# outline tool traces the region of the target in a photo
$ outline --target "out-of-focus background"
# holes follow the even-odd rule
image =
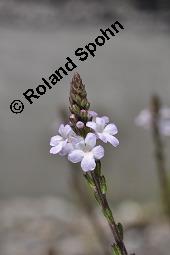
[[[103,0],[67,0],[63,1],[59,0],[28,1],[24,0],[0,0],[0,142],[0,156],[1,160],[0,181],[0,254],[4,255],[75,254],[103,254],[101,242],[97,242],[93,226],[94,211],[98,216],[98,220],[106,233],[104,239],[109,240],[107,227],[98,210],[87,206],[82,203],[81,194],[85,194],[87,188],[79,168],[72,166],[65,158],[49,155],[49,138],[57,133],[58,127],[63,120],[63,111],[68,112],[68,105],[69,85],[72,78],[73,72],[63,79],[55,86],[31,105],[25,102],[25,108],[22,114],[15,115],[10,112],[9,106],[12,100],[22,98],[22,93],[31,88],[35,88],[40,84],[42,76],[47,77],[55,70],[64,65],[68,56],[74,59],[74,51],[79,47],[83,47],[94,40],[100,33],[100,28],[105,29],[117,20],[126,28],[97,50],[94,58],[90,57],[84,62],[80,62],[75,71],[79,72],[86,86],[91,108],[102,115],[106,115],[117,124],[119,131],[118,137],[120,141],[120,147],[114,150],[110,145],[106,146],[106,157],[102,160],[103,170],[108,180],[108,197],[114,209],[118,219],[122,219],[124,224],[130,225],[127,231],[126,240],[128,248],[139,254],[169,255],[170,231],[167,225],[163,222],[148,227],[147,222],[161,214],[159,188],[153,155],[152,134],[134,126],[134,120],[140,110],[147,107],[150,96],[154,93],[158,93],[165,105],[170,106],[169,68],[170,64],[170,2],[166,0],[123,0],[119,1]],[[165,146],[167,169],[170,170],[170,138],[165,138]],[[135,223],[141,227],[136,229],[130,227]],[[87,191],[87,199],[92,196]],[[91,197],[92,204],[96,203]]]

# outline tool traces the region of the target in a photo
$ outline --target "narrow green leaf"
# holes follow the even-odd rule
[[[99,205],[101,205],[101,202],[97,192],[94,192],[94,194],[95,198]]]
[[[113,219],[112,210],[111,212],[110,208],[107,208],[103,210],[104,216],[110,221],[114,220]]]
[[[101,174],[101,163],[99,159],[97,162],[96,160],[96,165],[95,172],[97,176],[100,176]]]
[[[108,191],[107,190],[106,180],[104,176],[101,176],[100,180],[100,184],[103,195],[104,194]]]
[[[113,247],[113,255],[122,255],[120,249],[117,244],[113,244],[112,249]]]
[[[89,174],[84,174],[85,179],[86,177],[87,182],[92,189],[96,188],[95,187],[95,185],[92,178],[91,178]]]
[[[123,240],[123,227],[121,223],[118,223],[117,226],[121,239]]]

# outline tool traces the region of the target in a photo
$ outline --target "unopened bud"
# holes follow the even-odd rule
[[[69,118],[69,119],[72,124],[75,124],[77,121],[75,114],[71,114]]]
[[[86,98],[82,100],[81,103],[81,107],[84,108],[85,107],[87,103],[87,99]]]
[[[87,111],[90,107],[90,103],[88,101],[85,106],[86,108]]]
[[[86,110],[81,110],[80,113],[81,118],[86,119],[88,114]]]
[[[80,129],[84,128],[84,123],[80,121],[79,120],[76,124],[76,126],[79,130]]]
[[[71,109],[72,111],[71,112],[78,115],[80,112],[80,108],[75,104],[74,104]]]

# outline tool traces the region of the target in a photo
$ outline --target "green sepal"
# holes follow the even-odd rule
[[[80,108],[75,104],[73,104],[73,105],[70,109],[71,112],[77,115],[81,114],[80,113]]]
[[[121,251],[117,244],[113,244],[112,246],[113,250],[113,255],[122,255]]]
[[[103,212],[104,216],[108,219],[107,220],[111,222],[113,219],[112,210],[111,212],[110,208],[107,208],[103,210]]]
[[[105,177],[103,176],[101,176],[100,181],[100,185],[102,193],[102,194],[106,194],[107,190],[107,186]]]
[[[117,228],[119,232],[119,234],[122,240],[123,240],[123,227],[121,223],[118,223],[117,226]]]
[[[97,192],[94,192],[94,196],[99,205],[101,205],[101,202]]]
[[[86,177],[87,183],[88,183],[90,187],[94,189],[95,187],[95,185],[92,178],[91,178],[89,174],[84,174],[85,179]]]
[[[75,95],[75,98],[74,100],[80,107],[82,99],[81,98],[79,95]]]
[[[99,159],[97,162],[96,160],[96,165],[95,172],[97,176],[101,176],[101,162]]]
[[[87,99],[86,98],[82,100],[81,103],[81,107],[84,108],[85,107],[87,103]]]
[[[81,110],[80,112],[80,116],[85,123],[88,119],[88,114],[86,110]]]
[[[90,107],[90,103],[88,101],[85,106],[88,111]]]
[[[73,111],[77,114],[79,114],[80,110],[79,106],[75,104],[72,106]]]

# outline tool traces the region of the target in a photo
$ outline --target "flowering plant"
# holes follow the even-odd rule
[[[150,108],[141,111],[141,112],[135,120],[135,123],[139,126],[141,126],[152,131],[153,140],[155,149],[155,159],[157,166],[158,177],[159,179],[162,196],[162,200],[164,208],[166,214],[169,218],[170,220],[170,200],[169,183],[166,168],[164,150],[164,146],[162,138],[162,136],[170,136],[170,108],[166,107],[162,107],[160,98],[156,95],[155,95],[151,97],[150,104]]]
[[[105,178],[101,171],[101,164],[100,159],[104,158],[104,148],[100,145],[95,144],[100,141],[106,143],[110,143],[113,147],[117,147],[119,145],[119,141],[115,136],[119,131],[114,123],[109,123],[109,119],[107,116],[99,117],[97,113],[89,110],[90,104],[87,99],[87,95],[84,84],[83,84],[79,74],[75,74],[72,80],[71,84],[69,102],[70,100],[70,113],[69,124],[65,125],[61,124],[58,130],[59,134],[51,138],[50,144],[52,147],[49,153],[58,154],[62,156],[67,156],[68,160],[74,163],[80,162],[85,177],[89,185],[93,191],[96,199],[102,209],[102,211],[107,220],[113,235],[114,239],[112,246],[114,255],[128,255],[123,239],[123,228],[121,223],[116,224],[111,210],[108,203],[106,196],[107,187]]]
[[[168,136],[170,136],[170,108],[166,107],[161,107],[161,109],[159,109],[159,118],[158,125],[161,135]],[[143,127],[145,129],[151,129],[152,127],[152,111],[149,109],[145,109],[141,111],[135,120],[136,125]]]

